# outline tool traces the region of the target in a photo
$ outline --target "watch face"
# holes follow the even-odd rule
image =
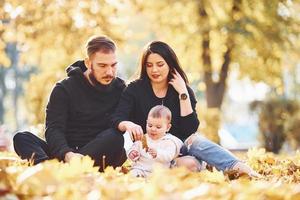
[[[187,94],[186,93],[182,93],[180,96],[181,101],[182,100],[186,100],[187,98]]]

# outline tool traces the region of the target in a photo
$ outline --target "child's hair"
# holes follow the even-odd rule
[[[159,118],[163,118],[167,119],[170,124],[172,116],[170,109],[162,105],[156,105],[158,106],[154,106],[149,112],[148,117]]]

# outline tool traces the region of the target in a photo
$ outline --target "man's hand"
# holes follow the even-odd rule
[[[157,151],[155,149],[149,148],[148,149],[148,153],[154,158],[158,157],[157,156]]]
[[[132,150],[129,154],[128,156],[130,160],[131,159],[133,161],[137,160],[140,156],[140,153],[138,151],[134,150]]]
[[[85,157],[81,154],[72,152],[67,152],[65,155],[65,159],[64,157],[65,162],[71,162],[69,161],[75,157],[80,157],[78,158]]]
[[[130,135],[132,140],[135,141],[141,140],[143,136],[143,131],[142,127],[130,121],[124,121],[119,124],[119,129],[122,131],[128,131]]]

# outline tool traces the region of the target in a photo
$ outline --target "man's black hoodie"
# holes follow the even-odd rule
[[[104,130],[111,127],[111,116],[117,105],[125,85],[124,81],[119,78],[115,78],[109,86],[92,86],[85,77],[83,73],[86,69],[83,61],[77,61],[66,69],[68,77],[56,84],[52,91],[46,110],[46,140],[49,146],[50,154],[58,159],[63,160],[66,152],[73,151],[77,147],[82,147],[93,139],[98,134]]]

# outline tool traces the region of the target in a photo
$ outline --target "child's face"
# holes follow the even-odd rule
[[[146,125],[147,133],[151,139],[156,140],[157,140],[164,136],[166,132],[170,130],[171,125],[168,121],[167,119],[163,118],[158,118],[148,117],[147,122],[147,127]]]

